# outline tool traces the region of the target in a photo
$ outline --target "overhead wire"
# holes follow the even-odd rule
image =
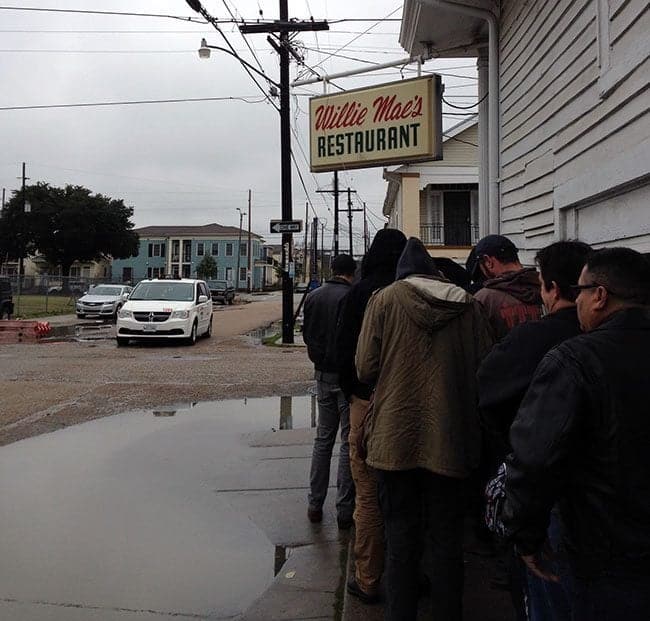
[[[64,104],[48,104],[36,105],[8,106],[0,107],[0,111],[49,109],[66,108],[99,107],[137,105],[154,104],[181,103],[215,101],[239,101],[250,104],[263,103],[266,99],[252,99],[252,97],[245,97],[225,96],[223,97],[181,98],[175,99],[141,100],[118,101],[108,102],[88,102]]]

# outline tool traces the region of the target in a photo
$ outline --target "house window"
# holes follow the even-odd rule
[[[240,256],[247,256],[247,244],[240,244]]]
[[[218,243],[214,242],[213,242],[211,246],[211,252],[212,256],[218,256],[219,254],[219,247]]]
[[[245,282],[247,278],[247,268],[245,267],[240,267],[239,276],[239,281],[241,282]]]
[[[123,267],[122,270],[122,282],[125,283],[129,283],[132,281],[133,277],[133,268],[131,267]]]
[[[172,261],[177,262],[179,261],[180,251],[180,241],[178,240],[173,240],[172,243],[172,258],[171,256]]]
[[[203,256],[204,254],[204,243],[202,242],[198,242],[197,245],[197,256]]]
[[[165,252],[165,243],[148,243],[148,257],[160,257],[164,256]]]
[[[153,278],[155,279],[164,277],[164,268],[160,267],[148,267],[147,270],[147,276],[149,279]]]
[[[225,254],[227,256],[233,256],[233,244],[231,243],[226,243],[226,247]]]

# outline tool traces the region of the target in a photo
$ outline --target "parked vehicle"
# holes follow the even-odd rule
[[[212,331],[212,306],[209,289],[205,281],[192,279],[147,280],[140,281],[118,313],[116,329],[117,346],[127,345],[130,339],[140,340],[162,338],[182,339],[193,346],[200,334],[210,338]]]
[[[123,305],[127,300],[129,295],[132,290],[130,286],[114,284],[102,284],[92,288],[80,298],[76,301],[76,311],[77,317],[81,319],[87,316],[98,316],[104,318],[109,318],[116,319],[119,311]]]
[[[11,282],[8,279],[0,278],[0,319],[10,319],[14,311]]]
[[[59,284],[51,286],[47,289],[47,295],[56,295],[60,294],[67,293],[74,295],[82,295],[87,290],[87,286],[84,281],[78,280],[80,281],[70,281],[66,292],[62,284]]]
[[[209,280],[207,283],[210,290],[211,296],[213,302],[220,302],[223,304],[233,304],[235,295],[235,289],[227,280]]]

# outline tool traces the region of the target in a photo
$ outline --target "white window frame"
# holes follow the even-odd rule
[[[204,242],[197,242],[197,256],[204,256],[205,249]]]
[[[227,242],[225,248],[225,256],[233,256],[233,246],[234,246],[232,242]]]
[[[219,256],[219,246],[218,242],[212,242],[211,247],[211,254],[214,258],[214,256]]]

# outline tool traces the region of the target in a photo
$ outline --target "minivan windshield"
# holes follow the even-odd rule
[[[129,301],[138,300],[182,301],[193,301],[194,297],[194,284],[186,282],[172,282],[161,281],[157,282],[142,282],[137,285],[129,297]]]

